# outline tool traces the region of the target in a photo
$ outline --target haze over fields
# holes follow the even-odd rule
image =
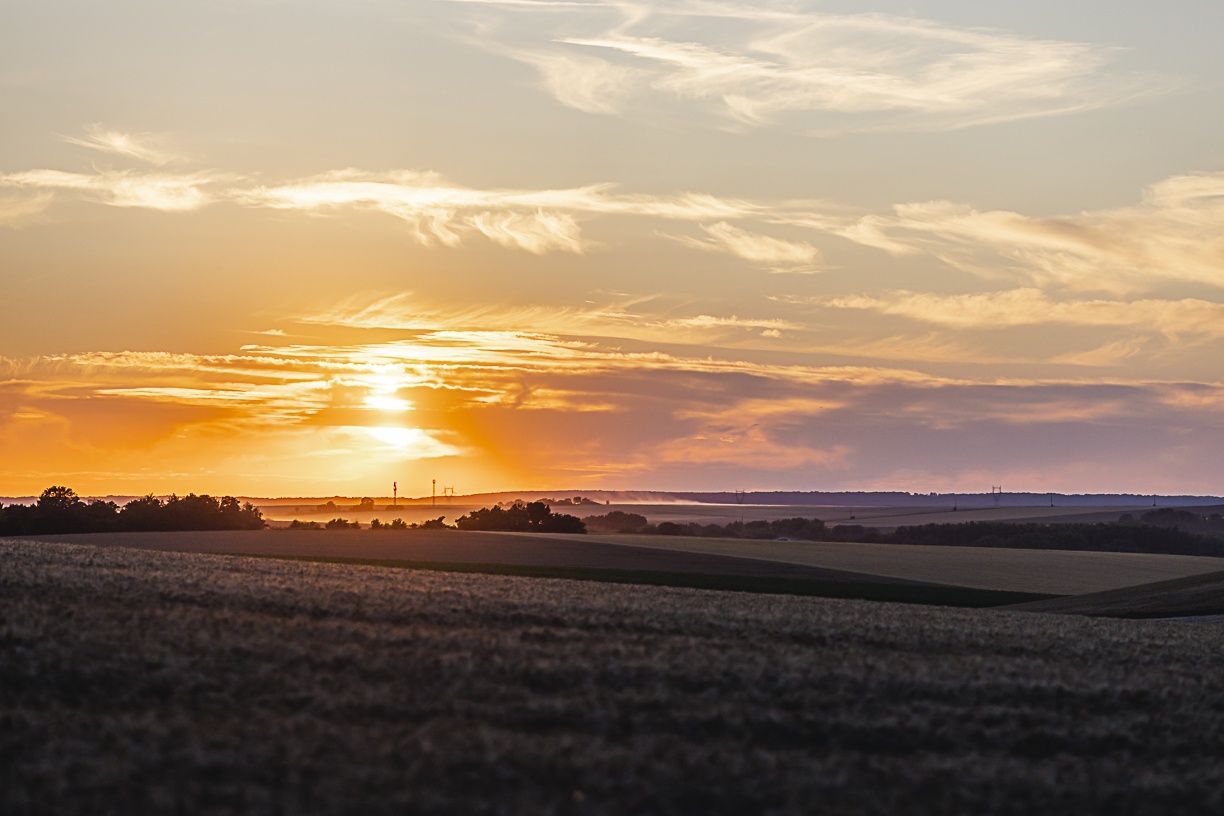
[[[462,493],[539,488],[989,491],[1218,494],[1222,433],[1224,163],[1219,2],[1184,0],[1173,15],[1153,4],[1105,2],[670,2],[511,0],[211,2],[6,2],[0,34],[0,264],[6,307],[0,339],[0,494],[24,496],[64,482],[86,495],[204,492],[252,496],[386,495],[395,480],[419,496],[431,478]]]

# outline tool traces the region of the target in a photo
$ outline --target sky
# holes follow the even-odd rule
[[[1224,92],[1224,4],[1181,0],[1172,8],[1131,0],[911,3],[526,0],[0,0],[0,495],[30,495],[55,482],[88,494],[202,492],[265,496],[359,495],[428,495],[431,478],[458,491],[544,489],[1013,491],[1224,493]]]

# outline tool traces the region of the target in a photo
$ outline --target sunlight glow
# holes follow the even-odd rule
[[[363,435],[367,441],[377,443],[369,447],[372,453],[388,454],[397,457],[405,457],[417,459],[453,456],[462,453],[460,449],[439,440],[431,432],[418,428],[386,425],[382,426],[365,426],[349,429]]]
[[[400,398],[379,394],[373,394],[366,397],[363,404],[368,408],[374,410],[390,412],[405,412],[412,409],[412,403],[406,400]]]

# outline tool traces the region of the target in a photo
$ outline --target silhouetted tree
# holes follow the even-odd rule
[[[359,525],[357,521],[350,522],[343,518],[333,518],[324,525],[325,529],[331,530],[344,529],[351,529],[359,527]]]
[[[61,486],[53,486],[44,491],[32,507],[14,505],[0,510],[0,534],[33,534],[123,531],[216,530],[258,529],[264,526],[261,512],[249,503],[241,504],[233,496],[219,499],[191,494],[181,499],[174,495],[166,503],[150,495],[133,501],[121,508],[111,501],[94,500],[88,503],[82,501],[72,489]]]
[[[554,514],[548,506],[541,502],[521,503],[517,502],[509,507],[495,506],[472,511],[456,520],[456,525],[459,529],[468,530],[522,532],[550,532],[585,533],[586,528],[582,521],[576,517],[562,514]]]
[[[455,529],[451,526],[446,524],[443,516],[432,519],[428,519],[422,522],[409,525],[410,528],[427,530],[444,529]]]
[[[638,533],[648,525],[647,517],[639,514],[620,511],[612,511],[603,515],[589,516],[583,519],[588,530],[594,532],[627,533]]]

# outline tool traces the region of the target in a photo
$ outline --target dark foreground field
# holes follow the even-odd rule
[[[1218,813],[1224,806],[1224,662],[1221,625],[1109,620],[764,595],[124,550],[60,544],[0,542],[0,813],[758,812],[879,813]]]

